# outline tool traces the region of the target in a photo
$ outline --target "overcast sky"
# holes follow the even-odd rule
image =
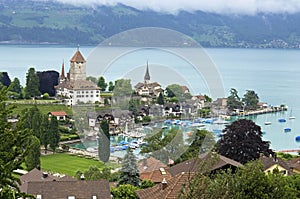
[[[75,5],[89,4],[90,5],[114,5],[120,3],[139,9],[148,9],[172,13],[176,13],[180,10],[192,11],[199,10],[212,12],[216,13],[237,14],[248,14],[252,15],[258,12],[271,13],[294,13],[300,11],[300,0],[55,0],[57,1],[67,3],[71,3]]]

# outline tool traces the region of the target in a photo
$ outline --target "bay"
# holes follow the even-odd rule
[[[295,137],[300,135],[300,106],[299,102],[300,96],[300,50],[272,49],[234,49],[210,48],[204,50],[215,66],[219,73],[223,83],[225,96],[229,94],[230,88],[237,88],[241,97],[249,89],[257,92],[261,101],[274,105],[286,104],[289,108],[289,111],[282,113],[277,113],[265,115],[259,115],[252,118],[266,133],[263,139],[271,141],[271,147],[276,150],[295,149],[299,149],[300,143],[295,142]],[[149,61],[150,65],[150,74],[158,73],[162,75],[162,79],[167,79],[171,76],[163,72],[156,71],[155,65],[159,66],[159,70],[165,68],[169,69],[179,64],[183,72],[178,71],[173,73],[172,77],[176,77],[164,84],[181,80],[192,87],[193,94],[208,93],[205,83],[205,78],[200,75],[196,76],[182,60],[159,53],[152,49],[128,55],[113,61],[110,68],[103,70],[101,63],[101,58],[106,57],[106,54],[98,55],[100,60],[97,67],[91,67],[98,70],[98,74],[102,72],[107,80],[114,80],[119,77],[125,77],[129,76],[133,78],[133,83],[143,80],[146,62]],[[29,67],[34,67],[37,71],[54,70],[60,72],[63,61],[68,69],[70,59],[76,50],[76,46],[10,45],[0,45],[0,71],[4,71],[8,72],[11,79],[18,77],[24,86],[26,73]],[[94,46],[84,46],[79,49],[86,58],[90,57],[94,50]],[[89,62],[87,62],[87,68],[88,75],[97,76],[97,71],[89,71]],[[291,109],[296,120],[288,120]],[[283,117],[287,119],[286,123],[279,123],[278,119]],[[293,131],[286,133],[282,130],[289,126]],[[264,126],[267,117],[272,123],[272,125]],[[134,59],[137,62],[132,63],[130,59]],[[131,65],[134,69],[128,69]]]

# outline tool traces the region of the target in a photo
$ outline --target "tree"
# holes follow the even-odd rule
[[[235,160],[243,164],[249,161],[257,159],[260,157],[260,154],[263,154],[267,156],[274,153],[269,147],[269,142],[263,141],[262,138],[262,132],[260,126],[256,125],[253,121],[244,119],[240,119],[233,122],[229,125],[223,130],[223,134],[217,143],[217,150],[220,154],[224,156]]]
[[[95,77],[90,76],[86,77],[86,80],[90,81],[96,84],[98,83],[97,78]]]
[[[175,160],[179,158],[181,154],[183,154],[187,147],[184,144],[183,138],[183,134],[181,130],[172,128],[166,132],[162,130],[153,134],[153,135],[148,137],[143,140],[148,143],[147,145],[142,147],[141,149],[141,153],[150,153],[151,155],[152,156],[168,165],[169,163],[169,159]]]
[[[198,172],[190,182],[188,186],[181,194],[179,198],[198,198],[199,195],[206,196],[204,197],[208,199],[223,198],[236,198],[240,199],[265,198],[275,199],[286,198],[297,198],[297,194],[299,194],[299,190],[292,184],[290,184],[288,178],[280,174],[265,174],[263,170],[263,165],[258,161],[248,163],[242,167],[238,168],[236,172],[234,172],[230,169],[220,171],[214,174],[210,175],[205,174]]]
[[[138,189],[137,187],[130,184],[123,184],[125,185],[121,185],[115,188],[111,188],[111,194],[112,194],[114,199],[138,199],[138,198],[135,191]]]
[[[37,74],[36,73],[34,68],[30,68],[28,71],[26,78],[25,98],[29,99],[30,98],[35,97],[40,95],[39,86],[39,78]]]
[[[249,110],[256,110],[258,106],[259,98],[257,94],[256,95],[255,91],[251,90],[247,90],[247,92],[245,93],[243,98],[242,101],[244,104],[246,109]]]
[[[160,105],[164,105],[165,104],[164,99],[163,93],[161,93],[163,92],[159,93],[159,95],[157,99],[157,103]]]
[[[101,91],[105,91],[108,85],[107,84],[105,81],[105,79],[102,75],[101,77],[99,77],[97,84],[99,88],[100,86]]]
[[[110,81],[108,87],[108,89],[111,93],[114,89],[114,85],[112,81]]]
[[[139,187],[142,189],[144,189],[152,187],[155,185],[151,180],[142,180]]]
[[[228,109],[232,111],[232,110],[237,109],[242,109],[243,107],[243,105],[239,96],[238,95],[238,91],[236,89],[232,88],[230,90],[230,94],[227,99],[227,105]]]
[[[182,87],[183,86],[181,86],[177,84],[171,84],[166,87],[167,96],[170,98],[176,97],[179,101],[182,101],[186,99],[190,99],[192,97],[190,93],[185,93]]]
[[[27,128],[31,130],[34,136],[35,136],[40,139],[41,134],[42,122],[42,114],[38,108],[37,105],[35,105],[29,109],[27,109],[27,108],[22,111],[20,119],[18,123],[16,124],[21,128]]]
[[[53,152],[54,154],[55,152],[55,150],[58,146],[60,138],[58,126],[59,126],[57,119],[55,116],[53,116],[50,118],[49,131],[49,145]]]
[[[48,146],[50,141],[50,135],[49,130],[50,132],[50,127],[49,116],[47,115],[43,115],[42,118],[41,126],[40,137],[40,144],[44,146],[45,150],[45,153],[47,153]]]
[[[40,158],[41,154],[40,147],[40,143],[38,138],[34,136],[32,136],[31,141],[31,143],[29,147],[28,153],[25,158],[25,163],[28,170],[33,170],[31,169],[38,168],[40,165]]]
[[[189,146],[188,148],[181,156],[176,163],[180,162],[197,157],[202,153],[209,152],[214,146],[216,142],[215,143],[215,139],[212,133],[206,130],[202,130],[196,129],[194,131],[194,135],[196,136],[193,136],[187,139],[187,142],[191,144]]]
[[[11,83],[13,84],[11,88],[11,91],[16,93],[21,94],[22,90],[22,87],[18,78],[14,78],[13,82]]]
[[[0,85],[0,144],[0,181],[0,198],[11,198],[15,197],[18,198],[22,195],[19,191],[17,183],[20,182],[18,177],[12,172],[17,169],[20,169],[25,157],[28,152],[31,141],[32,135],[28,129],[24,128],[12,128],[11,123],[7,121],[8,118],[12,113],[14,106],[8,106],[6,103],[8,90],[10,89]]]
[[[139,176],[139,172],[137,166],[137,161],[135,156],[130,148],[129,149],[128,147],[127,152],[122,162],[122,166],[120,175],[120,179],[118,185],[118,186],[120,185],[129,184],[134,186],[138,186],[140,181]]]
[[[133,91],[132,89],[131,80],[129,79],[118,79],[120,80],[116,80],[115,83],[114,90],[113,88],[114,97],[118,97],[131,96]]]
[[[100,122],[100,127],[98,135],[98,152],[99,160],[100,160],[106,163],[107,162],[109,161],[110,153],[110,140],[109,125],[109,121],[105,120],[104,120]]]

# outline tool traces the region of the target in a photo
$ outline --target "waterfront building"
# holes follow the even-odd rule
[[[86,80],[86,61],[78,48],[73,56],[70,61],[70,67],[69,71],[65,77],[65,73],[64,62],[62,65],[62,70],[59,79],[59,84],[56,88],[56,95],[64,100],[65,104],[69,106],[75,105],[81,103],[93,103],[100,102],[100,88],[96,84],[91,81]]]

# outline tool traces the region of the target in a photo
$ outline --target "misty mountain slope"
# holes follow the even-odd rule
[[[256,15],[223,15],[211,13],[206,13],[201,11],[191,12],[182,11],[175,14],[171,14],[149,10],[142,11],[137,9],[120,4],[113,6],[95,6],[91,7],[85,6],[75,6],[68,4],[64,4],[53,1],[34,1],[30,0],[22,1],[12,1],[0,0],[0,43],[23,43],[27,44],[36,43],[69,44],[90,44],[95,45],[107,38],[111,37],[115,34],[134,28],[147,27],[160,27],[167,28],[181,32],[193,38],[202,45],[208,47],[249,47],[264,48],[268,47],[289,48],[298,48],[300,43],[300,14],[265,14],[261,13]]]

